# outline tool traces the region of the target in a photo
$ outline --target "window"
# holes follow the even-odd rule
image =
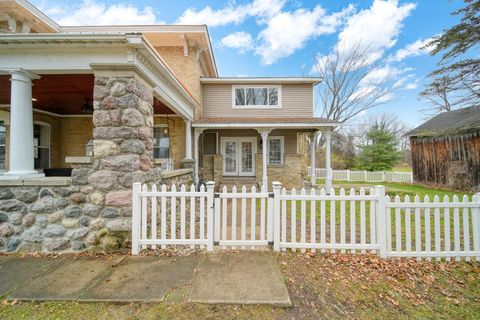
[[[5,168],[6,146],[6,130],[5,123],[4,121],[0,121],[0,170],[2,170]]]
[[[34,161],[35,169],[45,169],[50,168],[50,125],[46,123],[40,122],[34,122]]]
[[[268,159],[268,163],[272,165],[279,164],[283,164],[284,148],[284,142],[283,137],[269,137],[268,142],[268,147],[267,151]]]
[[[154,133],[153,142],[154,146],[153,151],[153,157],[156,158],[169,158],[170,156],[169,130],[168,126],[155,126],[154,129]]]
[[[280,107],[280,102],[279,95],[280,89],[279,87],[234,87],[234,107]]]

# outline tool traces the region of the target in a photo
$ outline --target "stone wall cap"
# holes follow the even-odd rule
[[[72,181],[71,177],[42,177],[40,178],[28,178],[24,179],[6,180],[0,180],[0,187],[21,186],[67,186],[71,185]]]
[[[65,158],[65,162],[68,163],[86,164],[93,163],[93,157],[81,156],[68,156]]]
[[[178,176],[185,175],[193,173],[193,169],[189,168],[185,168],[187,169],[179,169],[175,170],[165,171],[161,173],[161,178],[165,179],[166,178],[170,178]]]

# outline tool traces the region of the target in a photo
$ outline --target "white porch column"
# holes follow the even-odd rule
[[[268,141],[268,137],[271,131],[271,129],[265,128],[257,129],[257,130],[260,134],[262,139],[262,186],[265,186],[268,191],[268,185],[267,164],[267,155]]]
[[[332,188],[332,180],[331,159],[331,131],[327,131],[323,134],[325,134],[326,140],[326,177],[325,184],[326,192],[329,193],[331,188]]]
[[[313,187],[317,185],[316,168],[316,141],[318,136],[318,132],[314,132],[311,134],[310,147],[311,157],[310,161],[311,173],[311,186]]]
[[[9,166],[9,171],[5,173],[5,178],[13,179],[21,177],[37,177],[43,175],[34,170],[34,149],[33,126],[32,93],[32,79],[39,79],[39,76],[25,70],[10,70],[11,78],[11,96],[10,119],[10,143]]]
[[[192,137],[191,122],[190,120],[185,120],[185,159],[192,159],[192,146],[191,141]]]
[[[194,171],[194,182],[196,186],[198,185],[199,181],[199,140],[200,134],[205,130],[202,128],[195,128],[194,131],[194,158],[195,162]]]

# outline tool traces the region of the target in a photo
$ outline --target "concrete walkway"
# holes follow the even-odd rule
[[[70,254],[56,257],[40,257],[0,256],[0,296],[10,300],[39,301],[61,300],[80,301],[133,302],[155,302],[168,301],[208,303],[257,304],[271,304],[281,306],[291,306],[291,302],[274,255],[270,252],[242,252],[238,253],[217,253],[183,257],[109,256],[76,258]]]

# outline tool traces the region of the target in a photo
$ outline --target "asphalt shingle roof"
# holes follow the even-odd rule
[[[472,107],[464,108],[448,112],[444,112],[439,114],[407,133],[404,135],[409,136],[428,136],[451,135],[475,131],[480,131],[480,106],[474,106]]]

